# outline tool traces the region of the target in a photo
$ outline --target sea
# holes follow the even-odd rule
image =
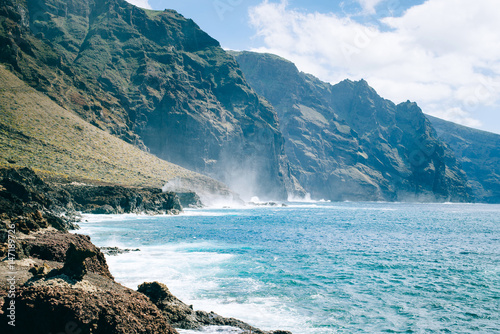
[[[263,330],[288,330],[295,334],[374,333],[500,333],[500,205],[457,204],[357,203],[308,202],[304,203],[288,203],[284,206],[248,206],[233,208],[188,209],[178,216],[118,215],[85,215],[77,233],[90,235],[95,245],[135,249],[140,250],[106,258],[111,272],[117,281],[133,289],[143,282],[159,281],[166,284],[172,293],[195,309],[215,312],[225,317],[235,317]],[[179,330],[180,334],[211,333],[240,333],[238,329],[227,327],[207,327],[203,331]]]

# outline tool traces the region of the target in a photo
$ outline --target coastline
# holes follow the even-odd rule
[[[330,333],[328,329],[349,332],[380,332],[391,330],[398,332],[404,329],[438,331],[448,328],[455,332],[475,332],[467,329],[492,325],[491,308],[495,302],[489,297],[497,285],[492,280],[491,265],[498,253],[489,248],[498,229],[495,225],[500,206],[469,204],[462,208],[455,205],[432,205],[405,203],[328,203],[322,207],[302,205],[275,208],[215,209],[201,209],[197,216],[152,217],[148,220],[124,218],[121,223],[109,221],[94,225],[93,240],[99,245],[121,245],[127,248],[140,247],[141,252],[132,252],[114,257],[109,268],[124,268],[119,272],[113,271],[119,281],[133,285],[141,280],[140,273],[152,268],[151,272],[164,280],[174,294],[195,308],[210,310],[244,320],[265,329],[276,327],[293,331],[298,327],[302,333]],[[467,287],[479,282],[490,289],[480,288],[474,296],[482,303],[477,305],[474,318],[463,313],[471,311],[471,305],[463,297]],[[450,305],[457,313],[440,312],[450,308],[428,309],[433,305]],[[264,320],[255,322],[255,314]],[[456,286],[457,279],[465,281]],[[441,322],[442,316],[450,320]]]
[[[106,186],[58,185],[45,182],[29,169],[1,169],[0,188],[1,222],[0,229],[2,257],[5,261],[0,262],[0,328],[1,332],[45,333],[75,331],[98,333],[178,333],[171,325],[174,319],[185,317],[189,318],[183,326],[195,328],[212,325],[237,326],[242,332],[285,334],[290,332],[280,331],[264,332],[240,321],[201,311],[194,311],[172,295],[168,293],[168,301],[174,300],[172,313],[165,308],[166,298],[154,303],[151,296],[125,287],[115,281],[109,270],[103,253],[90,240],[88,236],[67,232],[77,226],[79,212],[96,213],[115,213],[177,214],[183,209],[175,193],[164,193],[159,190]],[[162,295],[169,291],[166,286],[161,286]]]

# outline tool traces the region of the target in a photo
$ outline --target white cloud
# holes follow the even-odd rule
[[[335,83],[345,78],[358,79],[364,78],[383,96],[397,103],[408,99],[418,102],[423,110],[463,124],[479,126],[480,122],[474,117],[474,111],[483,106],[500,105],[500,13],[497,0],[430,0],[409,9],[401,17],[385,17],[381,22],[387,29],[361,24],[348,17],[341,17],[332,13],[304,13],[289,8],[286,1],[277,4],[265,1],[250,10],[250,22],[265,45],[255,51],[276,53],[296,63],[300,70],[313,74],[323,80]],[[381,12],[389,12],[380,0],[358,0],[368,12],[376,7]]]
[[[373,14],[376,12],[374,8],[384,0],[358,0],[356,1],[360,4],[364,11],[365,12],[369,14]]]
[[[469,113],[465,111],[458,107],[453,107],[455,108],[451,108],[444,110],[433,110],[430,114],[434,116],[454,122],[460,124],[471,127],[476,127],[474,128],[480,127],[483,125],[479,120],[470,117]]]
[[[150,5],[148,0],[125,0],[129,3],[141,8],[148,9],[152,9],[151,5]]]

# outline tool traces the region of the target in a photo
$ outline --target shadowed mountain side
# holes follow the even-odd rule
[[[465,174],[449,148],[438,140],[430,123],[416,104],[408,102],[397,105],[380,97],[364,80],[356,82],[346,80],[333,86],[318,79],[311,75],[300,72],[293,63],[274,55],[248,52],[233,52],[251,86],[272,104],[278,113],[282,133],[285,138],[285,148],[290,161],[292,173],[313,197],[335,200],[444,201],[470,201],[471,197]]]
[[[151,11],[138,8],[122,0],[6,0],[0,12],[0,60],[10,65],[16,74],[31,86],[45,93],[60,105],[77,113],[90,123],[140,147],[146,147],[158,157],[220,180],[244,195],[256,195],[272,198],[285,198],[288,193],[300,188],[291,176],[275,111],[248,86],[235,60],[220,47],[219,43],[204,32],[192,21],[171,10]]]
[[[93,182],[101,182],[129,186],[137,186],[161,188],[169,180],[183,178],[208,192],[222,196],[233,196],[228,188],[219,182],[160,159],[89,124],[76,115],[60,107],[45,95],[35,90],[0,65],[0,165],[7,166],[31,167],[43,175]]]
[[[492,203],[500,203],[500,135],[463,126],[434,117],[426,115],[433,125],[437,132],[438,136],[452,148],[461,164],[469,179],[469,183],[477,200],[481,202]]]

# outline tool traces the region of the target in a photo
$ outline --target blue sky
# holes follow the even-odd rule
[[[263,45],[262,41],[256,36],[256,32],[249,22],[249,9],[262,4],[263,0],[136,0],[129,0],[129,2],[143,3],[147,2],[152,9],[162,10],[166,8],[174,9],[186,17],[194,20],[201,28],[219,41],[224,48],[246,50]],[[379,18],[380,14],[369,12],[370,15],[366,15],[366,7],[378,3],[375,7],[384,13],[390,12],[398,15],[411,6],[424,2],[424,0],[388,1],[384,4],[376,0],[346,0],[342,1],[332,0],[309,1],[305,0],[288,0],[288,7],[306,13],[335,13],[340,16],[349,16],[361,22],[366,21],[375,22],[374,18]],[[269,3],[279,3],[282,1],[274,1],[270,0]]]
[[[380,95],[397,103],[409,100],[417,102],[426,113],[465,125],[500,133],[500,2],[496,0],[323,0],[316,1],[292,0],[127,0],[141,7],[162,10],[167,8],[176,10],[186,17],[192,19],[204,30],[219,41],[224,49],[249,50],[275,53],[294,62],[299,69],[334,84],[346,78],[354,80],[365,79]]]

